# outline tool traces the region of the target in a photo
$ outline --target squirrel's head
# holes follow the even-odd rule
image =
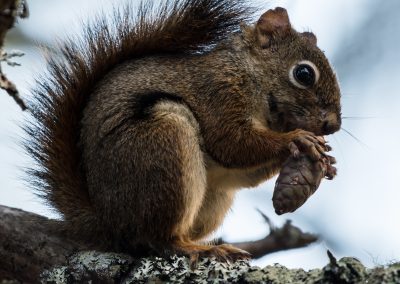
[[[260,88],[259,95],[263,97],[267,111],[266,118],[269,127],[276,131],[287,132],[298,128],[311,131],[318,135],[327,135],[339,131],[341,123],[340,91],[336,76],[323,52],[317,46],[316,36],[310,32],[299,33],[292,28],[286,10],[282,8],[276,8],[263,14],[254,26],[242,26],[242,33],[244,41],[250,50],[249,54],[252,58],[252,62],[257,62],[257,73],[255,77]]]

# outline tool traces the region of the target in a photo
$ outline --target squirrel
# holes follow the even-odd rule
[[[287,158],[300,152],[317,159],[329,149],[322,137],[340,130],[341,121],[340,89],[335,74],[323,52],[318,48],[316,36],[310,32],[298,32],[292,28],[285,8],[268,9],[253,25],[251,20],[255,12],[244,0],[175,0],[166,1],[157,8],[143,1],[136,14],[130,6],[115,14],[113,21],[104,17],[89,25],[81,39],[71,38],[60,47],[62,58],[49,58],[47,75],[39,78],[30,106],[33,118],[26,128],[29,138],[26,147],[38,165],[29,172],[36,191],[63,216],[58,229],[94,248],[131,253],[176,253],[191,257],[212,256],[225,260],[248,258],[248,253],[227,244],[213,245],[203,241],[221,225],[238,189],[256,186],[277,174]]]

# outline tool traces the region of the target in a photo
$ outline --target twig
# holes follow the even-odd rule
[[[270,233],[264,238],[259,240],[246,242],[230,243],[233,245],[248,252],[252,255],[252,258],[260,258],[268,254],[275,252],[291,249],[304,247],[317,241],[319,239],[315,234],[305,233],[297,227],[293,226],[290,221],[287,221],[284,226],[280,228],[276,228],[265,214],[258,210],[268,225],[270,229]],[[221,243],[227,243],[221,239],[218,239],[216,242],[220,244]]]
[[[1,0],[0,3],[0,63],[5,62],[11,66],[19,66],[19,64],[10,60],[11,58],[15,57],[19,57],[24,54],[20,52],[15,52],[7,53],[3,51],[2,47],[6,33],[14,24],[17,17],[26,18],[29,14],[28,8],[27,4],[25,0]],[[27,107],[23,100],[22,100],[16,87],[2,72],[0,64],[0,88],[5,90],[15,101],[21,108],[21,109],[26,111]]]

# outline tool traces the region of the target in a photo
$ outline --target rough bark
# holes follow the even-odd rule
[[[52,266],[62,264],[66,262],[68,256],[79,249],[80,246],[69,240],[65,239],[53,232],[49,231],[49,227],[50,220],[41,216],[16,209],[0,206],[0,280],[5,279],[12,279],[27,283],[35,283],[39,277],[39,274],[45,269],[51,268]]]
[[[42,274],[42,283],[87,283],[91,280],[95,283],[245,283],[266,283],[271,284],[294,283],[331,283],[336,284],[377,283],[400,283],[400,264],[394,264],[384,268],[367,269],[357,259],[346,257],[338,261],[330,255],[330,262],[324,268],[307,271],[300,269],[288,269],[278,264],[263,268],[253,267],[246,261],[240,261],[233,263],[221,263],[211,259],[203,259],[193,271],[189,267],[189,259],[182,257],[172,256],[168,258],[160,258],[154,257],[150,258],[134,259],[126,255],[121,255],[88,251],[90,252],[81,252],[71,257],[66,266],[55,268]]]

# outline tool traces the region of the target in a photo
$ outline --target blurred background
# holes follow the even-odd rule
[[[271,202],[274,180],[270,180],[256,189],[244,190],[238,194],[235,204],[221,229],[215,234],[229,241],[239,241],[263,238],[269,229],[256,209],[260,209],[277,225],[281,225],[288,219],[293,220],[293,224],[306,231],[320,235],[322,241],[306,248],[271,254],[253,263],[260,266],[277,263],[293,268],[300,267],[307,269],[324,266],[328,261],[325,250],[330,249],[336,257],[353,256],[370,266],[387,264],[400,259],[400,166],[400,154],[398,148],[400,144],[400,92],[400,0],[329,0],[323,1],[315,0],[259,1],[254,2],[267,9],[276,5],[287,8],[293,26],[299,31],[312,30],[318,37],[318,44],[334,65],[341,83],[343,111],[343,130],[328,138],[338,161],[339,176],[333,181],[323,181],[318,191],[295,213],[278,216],[274,213]],[[23,97],[29,97],[35,76],[45,70],[45,61],[39,46],[56,46],[55,40],[79,32],[83,21],[101,10],[109,11],[113,1],[109,0],[58,0],[28,0],[31,15],[28,19],[20,21],[7,36],[5,50],[19,49],[27,54],[17,60],[23,66],[11,68],[3,65],[3,70],[18,87]],[[0,204],[23,209],[51,217],[58,217],[27,189],[24,179],[23,167],[31,166],[32,160],[24,154],[19,145],[23,135],[20,127],[29,116],[21,112],[14,102],[4,91],[0,90]]]

